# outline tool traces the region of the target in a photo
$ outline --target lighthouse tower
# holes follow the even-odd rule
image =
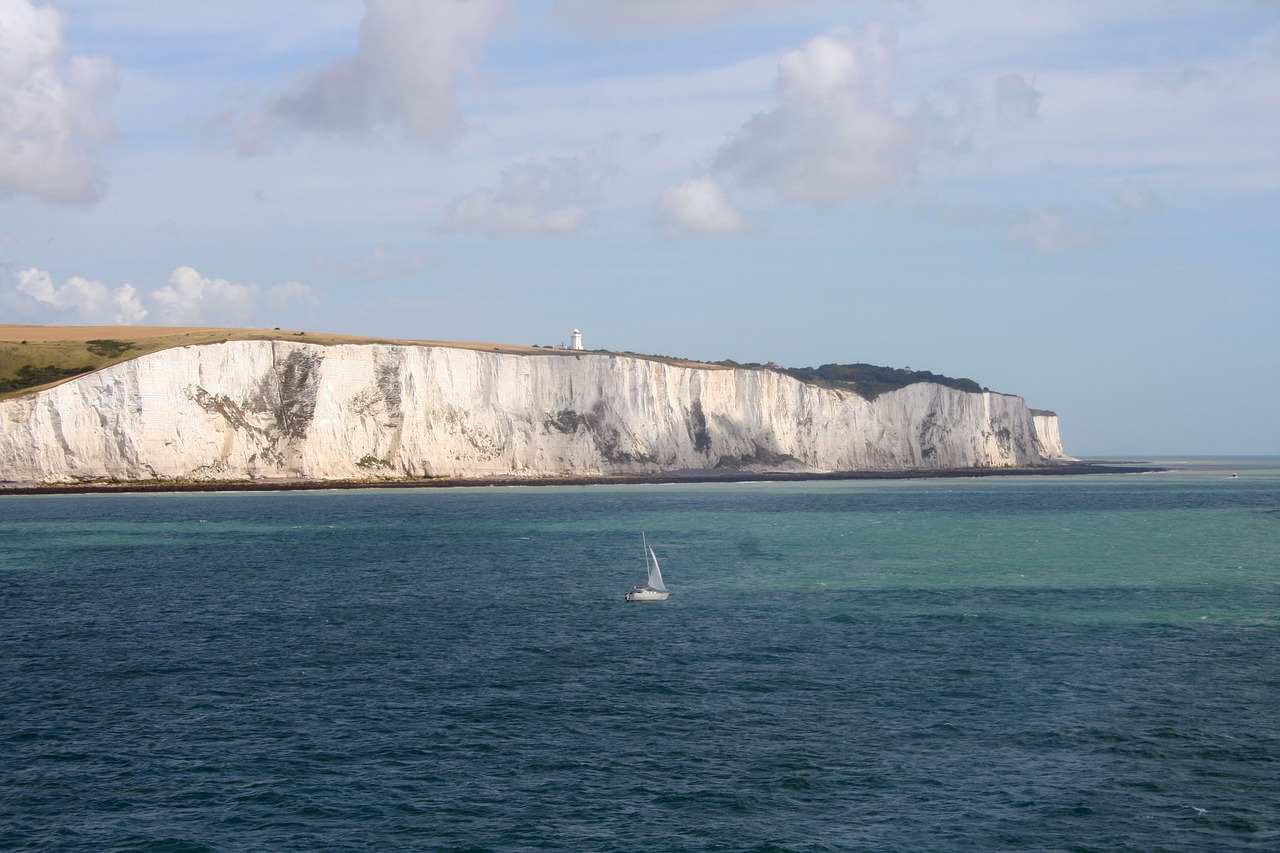
[[[571,339],[570,349],[575,350],[584,350],[581,333],[576,327],[572,332]]]

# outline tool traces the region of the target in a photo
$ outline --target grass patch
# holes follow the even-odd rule
[[[106,358],[115,358],[130,350],[136,349],[137,345],[132,342],[107,339],[95,339],[86,342],[86,348],[93,354]]]
[[[43,389],[78,375],[169,348],[248,340],[290,341],[316,345],[370,345],[443,346],[509,354],[580,357],[589,353],[563,349],[471,342],[392,339],[273,329],[251,329],[143,327],[12,326],[0,325],[0,399]],[[678,365],[712,368],[717,366],[662,357],[628,354],[634,356]],[[597,349],[589,354],[614,354]]]
[[[165,349],[187,346],[251,340],[291,341],[316,345],[369,344],[450,346],[515,353],[538,352],[534,348],[458,342],[422,341],[365,337],[289,330],[161,327],[0,326],[0,399],[43,389],[77,376]]]
[[[15,377],[6,379],[0,379],[0,393],[17,391],[37,386],[58,382],[68,378],[90,372],[95,368],[89,365],[84,365],[76,367],[60,367],[50,364],[39,367],[25,364],[19,368]]]
[[[21,340],[7,340],[0,336],[0,398],[42,389],[74,377],[157,351],[182,346],[206,344],[231,340],[299,339],[311,343],[326,343],[326,335],[312,335],[300,338],[299,333],[261,330],[194,329],[174,329],[142,328],[138,337],[128,336],[129,327],[120,327],[119,337],[100,337],[101,327],[67,327],[21,327]],[[16,337],[18,327],[9,327],[9,337]],[[0,335],[7,330],[0,326]]]

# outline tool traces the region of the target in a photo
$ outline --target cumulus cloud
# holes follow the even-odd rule
[[[390,278],[414,275],[422,270],[428,265],[429,259],[425,252],[417,251],[395,252],[380,244],[367,256],[344,262],[336,261],[323,256],[317,259],[317,265],[322,271],[331,272],[369,282]]]
[[[0,302],[8,314],[38,322],[129,325],[149,321],[167,325],[244,325],[265,309],[273,316],[295,315],[320,303],[310,285],[291,280],[264,290],[256,284],[236,284],[224,279],[206,277],[193,268],[185,266],[175,270],[166,285],[151,291],[146,297],[128,282],[113,289],[98,281],[74,275],[59,286],[48,272],[32,268],[0,278]]]
[[[965,155],[996,132],[1038,121],[1042,93],[1020,73],[1006,73],[984,82],[955,80],[919,97],[912,108],[901,107],[894,91],[899,63],[896,32],[889,24],[875,23],[856,30],[843,30],[817,37],[778,60],[775,107],[750,118],[711,158],[715,173],[745,188],[763,190],[790,201],[832,205],[885,196],[916,181],[924,162],[939,155]]]
[[[533,159],[514,164],[502,170],[497,187],[486,187],[453,199],[449,204],[441,228],[446,231],[476,231],[495,237],[528,236],[553,236],[571,234],[583,227],[589,216],[589,205],[597,199],[603,184],[618,172],[609,146],[601,146],[577,156]]]
[[[893,109],[890,89],[897,61],[896,34],[888,25],[872,25],[860,31],[818,37],[779,60],[776,109],[752,117],[719,152],[715,163],[745,186],[769,190],[787,199],[829,204],[879,195],[911,180],[915,176],[922,140],[909,121]]]
[[[239,285],[223,279],[205,277],[192,267],[184,266],[173,271],[168,284],[152,292],[151,297],[156,306],[156,312],[161,322],[168,325],[195,325],[205,323],[224,323],[233,324],[245,321],[250,315],[256,299],[256,287],[252,285]]]
[[[114,127],[100,112],[99,102],[116,88],[115,66],[106,58],[80,55],[66,57],[63,36],[65,17],[51,6],[35,6],[28,0],[0,0],[0,192],[27,192],[54,202],[86,203],[98,198],[103,190],[103,176],[97,158],[98,148],[114,136]]]
[[[301,76],[292,90],[272,101],[264,111],[238,120],[238,144],[243,154],[259,150],[284,127],[360,138],[380,129],[389,129],[412,141],[444,145],[459,131],[462,123],[455,92],[459,76],[473,69],[483,43],[508,4],[508,0],[365,0],[366,9],[355,54]]]
[[[113,290],[99,281],[73,276],[60,286],[55,284],[49,273],[35,268],[29,268],[16,274],[13,289],[36,305],[39,312],[45,319],[90,324],[134,324],[142,322],[148,315],[133,285],[125,284]]]
[[[652,221],[666,236],[672,238],[740,233],[746,229],[746,222],[741,213],[728,202],[720,186],[709,176],[689,180],[682,184],[664,189],[653,214]]]
[[[182,266],[171,274],[169,283],[150,294],[161,323],[172,325],[234,325],[247,323],[263,308],[274,315],[291,314],[320,304],[310,285],[296,281],[288,281],[262,291],[257,284],[237,284],[224,279],[206,277],[192,267]]]

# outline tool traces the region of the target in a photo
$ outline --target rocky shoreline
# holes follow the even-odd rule
[[[266,479],[235,481],[144,481],[33,485],[0,485],[0,495],[102,494],[125,493],[313,491],[320,490],[486,487],[536,487],[697,483],[785,482],[799,481],[940,479],[1009,476],[1063,476],[1093,474],[1122,474],[1163,472],[1170,469],[1134,462],[1077,462],[1031,467],[956,469],[926,469],[823,472],[760,472],[735,469],[692,470],[643,475],[604,475],[592,476],[480,478],[444,477],[386,480],[338,480]]]

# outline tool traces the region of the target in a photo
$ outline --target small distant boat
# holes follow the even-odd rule
[[[1237,473],[1232,472],[1229,476],[1230,479],[1235,479],[1239,477],[1238,473]]]
[[[637,586],[623,596],[626,601],[663,601],[668,598],[669,592],[664,583],[656,555],[647,541],[647,536],[642,532],[642,540],[644,549],[647,572],[647,585],[642,587]]]

